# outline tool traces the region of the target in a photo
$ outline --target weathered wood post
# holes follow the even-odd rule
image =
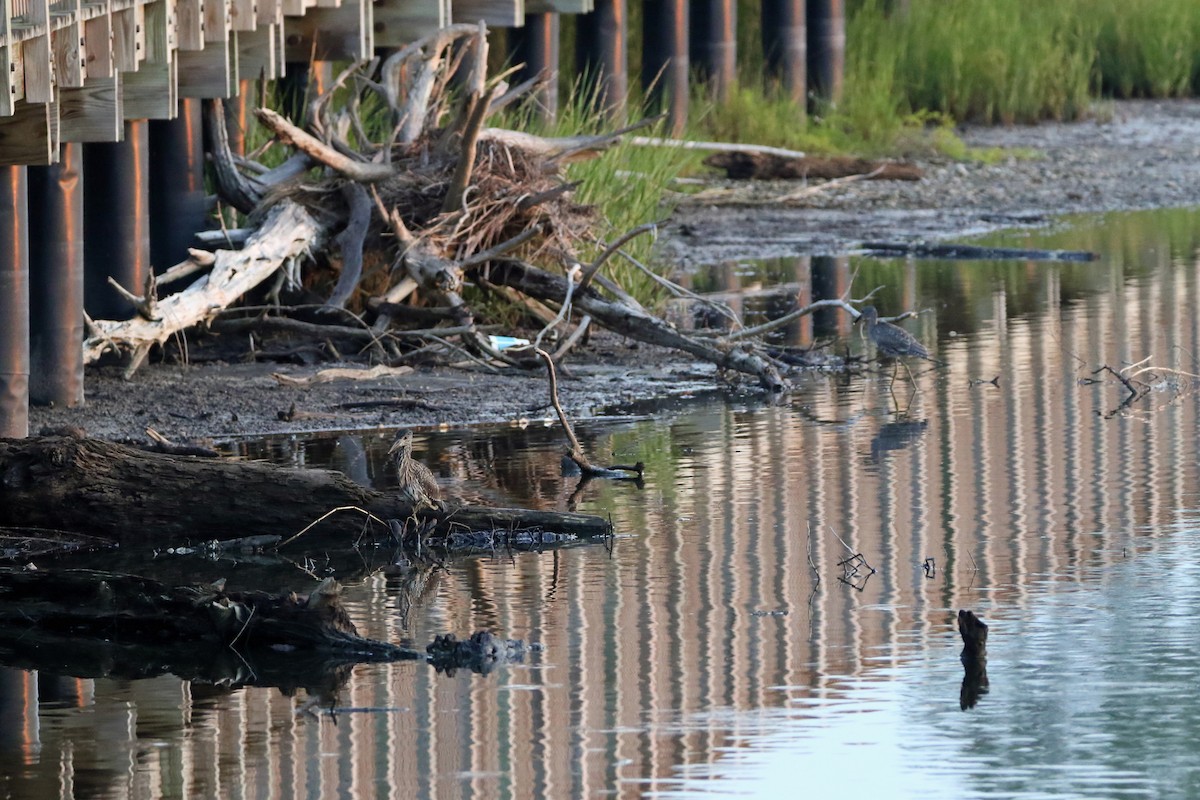
[[[809,94],[811,98],[837,103],[840,99],[843,85],[846,41],[844,6],[843,0],[807,0],[807,33],[808,57],[807,62]]]
[[[30,167],[28,171],[28,198],[30,213],[30,344],[31,374],[29,391],[31,402],[69,407],[81,406],[84,401],[84,365],[82,343],[84,336],[84,266],[82,144],[62,143],[59,164],[43,167]]]
[[[539,106],[539,112],[544,120],[551,121],[556,118],[558,109],[558,68],[560,49],[560,15],[553,13],[525,13],[523,28],[512,28],[508,30],[508,46],[512,62],[525,65],[516,77],[520,82],[544,73],[553,76],[534,96]]]
[[[710,84],[714,96],[720,101],[728,100],[736,84],[737,76],[737,9],[736,0],[699,0],[691,6],[691,62]]]
[[[23,438],[28,434],[29,329],[29,276],[27,210],[27,168],[22,166],[0,167],[0,437]]]
[[[643,37],[641,79],[643,89],[647,90],[652,107],[666,110],[672,135],[681,136],[686,125],[689,105],[689,10],[687,0],[643,0]]]
[[[84,213],[85,305],[92,318],[120,319],[129,316],[131,307],[106,281],[111,276],[132,294],[141,295],[150,270],[148,130],[146,120],[126,121],[125,142],[84,144]]]
[[[577,69],[580,75],[587,76],[594,90],[594,98],[597,108],[612,117],[620,117],[624,115],[628,86],[627,43],[627,0],[596,0],[594,11],[577,17]]]
[[[178,116],[173,120],[154,120],[149,123],[148,144],[149,159],[153,167],[149,172],[150,246],[151,263],[157,270],[163,270],[185,259],[195,233],[204,227],[207,216],[205,204],[203,131],[200,99],[195,98],[180,98]],[[139,295],[140,288],[127,287]]]
[[[806,95],[807,47],[806,0],[762,0],[762,43],[768,75],[780,81],[788,97],[803,108]]]

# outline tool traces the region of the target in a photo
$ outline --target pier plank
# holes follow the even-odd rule
[[[204,40],[206,44],[214,42],[229,42],[231,38],[231,0],[204,0],[203,6],[204,22]]]
[[[68,142],[114,142],[122,140],[124,126],[121,79],[121,73],[116,72],[110,79],[90,78],[84,87],[61,89],[59,102],[60,130],[60,140]]]
[[[27,14],[19,23],[28,30],[23,32],[22,54],[25,85],[24,96],[26,103],[51,103],[54,99],[54,90],[53,67],[49,26],[50,22],[49,5],[48,0],[30,0],[27,7]],[[18,21],[14,20],[14,29]]]
[[[111,3],[105,1],[101,10],[84,23],[84,58],[86,66],[87,78],[106,79],[112,78],[115,73],[113,54],[113,32]]]
[[[229,7],[230,22],[231,30],[240,32],[257,30],[258,23],[257,0],[232,0]]]
[[[136,5],[113,12],[113,37],[112,42],[114,63],[117,70],[129,72],[136,71],[144,57],[144,47],[145,6]]]
[[[52,13],[53,31],[51,37],[56,83],[59,87],[77,88],[83,86],[87,75],[83,49],[83,37],[82,4],[79,0],[60,5]]]
[[[452,19],[453,23],[475,23],[481,20],[490,26],[519,27],[524,26],[524,16],[526,12],[524,0],[451,0]]]
[[[278,35],[275,24],[259,26],[255,31],[239,31],[236,35],[238,55],[238,76],[240,80],[273,80],[279,76],[279,55],[277,51]]]
[[[204,46],[204,3],[200,0],[179,0],[175,6],[176,36],[176,43],[178,50],[183,51],[202,50]]]
[[[178,52],[179,76],[179,94],[183,97],[206,98],[230,98],[237,92],[237,49],[234,41],[209,41],[203,50]]]
[[[0,122],[0,165],[8,166],[19,165],[48,165],[56,162],[58,153],[58,111],[56,103],[41,103],[19,102],[13,114]]]
[[[178,61],[172,60],[167,63],[146,62],[137,72],[121,73],[122,114],[125,119],[174,119],[178,113]]]
[[[302,19],[286,19],[286,61],[306,61],[313,60],[328,61],[365,59],[372,58],[374,46],[373,17],[371,0],[347,0],[339,8],[315,8],[308,11]]]
[[[372,8],[376,47],[399,47],[441,29],[451,22],[450,0],[382,0]]]

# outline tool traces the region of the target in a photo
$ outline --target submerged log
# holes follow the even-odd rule
[[[322,581],[306,596],[260,592],[225,592],[223,581],[207,586],[172,587],[144,577],[91,570],[29,571],[21,569],[0,569],[0,629],[32,629],[51,634],[107,639],[125,643],[189,643],[204,646],[352,652],[362,660],[421,659],[416,651],[361,637],[340,602],[340,587],[331,577]]]
[[[289,693],[301,687],[333,704],[355,663],[426,660],[439,671],[452,673],[458,668],[488,674],[498,666],[521,661],[531,646],[481,631],[460,642],[453,634],[436,637],[424,652],[360,636],[340,602],[340,588],[332,578],[324,579],[308,594],[225,591],[225,581],[204,585],[175,586],[127,574],[86,570],[40,571],[0,568],[0,665],[78,677],[139,679],[170,673],[184,679],[228,686],[276,686]]]
[[[66,435],[25,439],[0,439],[0,526],[41,527],[79,531],[127,545],[151,545],[159,547],[240,536],[282,535],[288,538],[336,508],[356,507],[382,520],[411,518],[414,509],[392,493],[377,492],[358,485],[336,471],[284,468],[270,464],[151,453],[104,441]],[[519,509],[469,506],[442,510],[421,509],[415,516],[434,525],[434,530],[478,530],[535,528],[583,537],[608,536],[612,526],[597,516]],[[298,548],[354,543],[364,530],[362,514],[334,514],[319,522],[297,540]]]
[[[954,260],[1011,260],[1087,262],[1098,260],[1099,254],[1090,251],[1044,250],[1017,248],[989,247],[959,244],[931,244],[923,242],[866,242],[861,246],[872,253],[887,256],[903,255],[919,258]]]

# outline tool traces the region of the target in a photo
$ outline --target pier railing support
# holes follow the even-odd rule
[[[84,403],[84,365],[82,344],[84,337],[84,273],[82,144],[63,143],[58,164],[42,167],[30,167],[28,171],[28,198],[30,234],[30,349],[31,371],[29,394],[31,403],[73,407]]]
[[[0,167],[0,437],[22,438],[28,435],[28,391],[30,366],[29,353],[29,278],[27,208],[27,168],[22,166]]]

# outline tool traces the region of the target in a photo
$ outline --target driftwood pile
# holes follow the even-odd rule
[[[462,293],[466,284],[514,306],[544,329],[545,349],[559,362],[595,323],[639,341],[673,348],[718,365],[724,375],[747,374],[771,392],[784,390],[786,365],[758,346],[756,337],[786,322],[755,331],[684,333],[644,308],[603,271],[630,238],[655,231],[648,223],[609,243],[596,240],[594,212],[576,202],[564,167],[573,160],[595,157],[625,133],[557,139],[486,126],[490,117],[537,88],[533,81],[513,88],[486,75],[487,38],[483,25],[453,25],[379,60],[355,64],[336,77],[330,90],[309,103],[305,129],[264,107],[257,118],[292,155],[272,169],[229,151],[220,100],[207,104],[209,147],[221,199],[248,215],[248,229],[222,231],[222,240],[242,248],[193,252],[193,258],[159,276],[157,284],[192,279],[189,287],[160,299],[155,282],[122,290],[139,311],[132,321],[91,321],[85,348],[89,362],[112,350],[125,357],[129,376],[152,350],[186,329],[203,325],[219,333],[285,333],[330,345],[336,353],[361,352],[373,362],[395,366],[440,356],[495,366],[541,367],[535,355],[501,352]],[[272,305],[234,307],[250,290],[263,285]],[[797,314],[834,304],[858,316],[844,299],[808,306]],[[683,290],[656,276],[676,295]]]

